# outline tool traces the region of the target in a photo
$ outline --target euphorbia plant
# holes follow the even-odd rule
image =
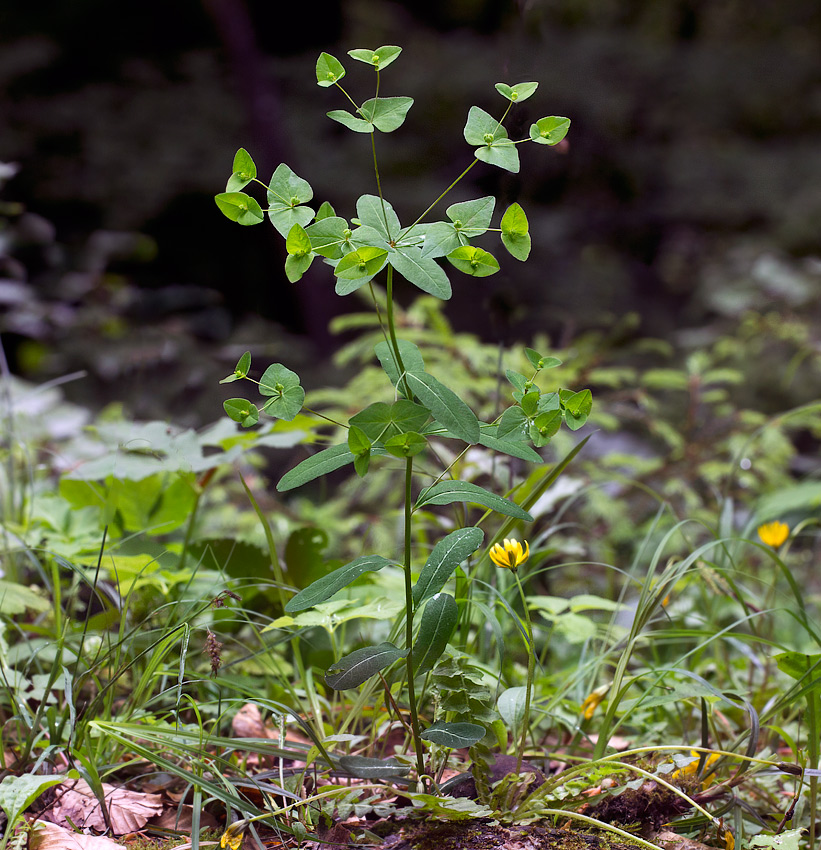
[[[451,296],[451,284],[442,259],[461,273],[480,279],[499,270],[497,258],[473,241],[495,231],[510,256],[525,262],[531,247],[527,218],[519,203],[506,208],[497,228],[492,228],[496,199],[489,196],[450,205],[441,221],[427,220],[434,208],[479,161],[515,173],[519,171],[518,144],[525,142],[554,146],[567,134],[569,119],[549,116],[533,123],[527,139],[511,140],[503,124],[512,106],[536,93],[537,82],[495,85],[506,105],[497,119],[475,105],[469,110],[463,138],[474,148],[474,158],[446,190],[409,225],[403,226],[381,188],[375,135],[399,129],[414,101],[410,97],[380,97],[381,72],[401,54],[399,46],[349,50],[351,58],[371,66],[376,74],[376,95],[360,104],[340,85],[347,71],[335,57],[322,52],[315,67],[319,87],[337,87],[354,111],[334,110],[327,115],[354,132],[370,136],[376,194],[362,194],[356,202],[356,216],[349,221],[324,202],[315,211],[311,186],[283,163],[277,167],[267,187],[267,209],[242,189],[258,181],[254,159],[242,148],[236,155],[226,191],[214,199],[225,216],[244,225],[263,223],[265,216],[285,239],[287,278],[296,283],[318,257],[332,269],[338,295],[345,296],[368,284],[374,297],[375,278],[383,273],[385,311],[372,297],[385,337],[374,349],[392,388],[385,401],[371,404],[344,423],[348,439],[316,453],[285,474],[276,487],[285,492],[352,463],[359,476],[367,476],[371,460],[398,459],[403,463],[404,540],[400,551],[362,556],[312,583],[287,601],[285,612],[296,613],[326,601],[365,573],[398,565],[404,572],[405,611],[386,642],[354,650],[327,669],[324,680],[332,690],[355,688],[402,660],[396,676],[404,677],[418,776],[425,775],[423,739],[448,747],[468,747],[485,736],[485,727],[472,722],[439,722],[422,729],[415,686],[417,678],[433,669],[453,635],[460,617],[460,603],[444,590],[456,568],[483,547],[485,534],[479,525],[457,528],[436,543],[416,576],[412,532],[415,513],[424,506],[476,503],[513,521],[532,522],[532,516],[512,500],[452,476],[453,464],[433,471],[433,440],[453,440],[466,448],[474,445],[537,464],[543,460],[533,448],[545,446],[563,424],[575,431],[585,423],[592,405],[590,390],[540,390],[536,377],[560,361],[527,348],[531,374],[507,371],[514,403],[492,422],[481,422],[458,394],[427,371],[421,350],[397,335],[394,313],[394,287],[398,277],[443,301]],[[230,417],[248,428],[263,414],[291,421],[303,408],[304,394],[298,375],[280,363],[268,366],[257,384],[264,401],[260,407],[245,398],[230,398],[223,406]],[[223,383],[250,378],[251,356],[246,352]],[[528,678],[528,706],[533,672],[531,662]]]

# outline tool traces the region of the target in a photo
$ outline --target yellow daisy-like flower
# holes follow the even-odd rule
[[[696,775],[698,768],[701,754],[695,750],[691,750],[690,753],[694,760],[681,769],[677,770],[672,773],[672,778],[679,779]],[[705,773],[709,767],[721,757],[717,753],[712,753],[705,758],[704,767]],[[709,787],[715,780],[715,775],[711,774],[707,779],[703,781],[702,786],[705,788]]]
[[[509,569],[515,573],[519,566],[526,562],[529,556],[529,546],[526,540],[523,548],[522,544],[519,540],[505,538],[502,544],[496,544],[489,550],[489,555],[494,564],[502,568]]]
[[[787,540],[790,532],[789,526],[785,523],[776,521],[760,525],[757,530],[759,537],[765,544],[777,549]]]
[[[232,850],[239,850],[242,843],[245,831],[248,824],[248,820],[238,820],[227,827],[220,838],[220,847],[224,850],[229,847]]]

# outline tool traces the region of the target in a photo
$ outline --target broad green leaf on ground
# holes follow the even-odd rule
[[[528,258],[531,248],[531,239],[529,233],[529,223],[523,209],[518,203],[514,203],[506,211],[501,221],[501,239],[508,252],[515,258],[524,262]]]
[[[405,379],[410,390],[431,413],[438,422],[445,426],[450,433],[470,444],[478,444],[480,434],[478,421],[474,413],[461,398],[426,372],[407,370]]]
[[[408,650],[402,650],[387,641],[377,646],[364,647],[344,657],[334,664],[326,672],[325,677],[326,685],[335,690],[343,690],[357,687],[383,669],[406,655]]]
[[[806,830],[803,827],[784,831],[776,835],[767,835],[759,834],[750,839],[748,848],[771,848],[771,850],[799,850],[803,834]]]
[[[223,402],[223,407],[227,415],[233,420],[239,423],[243,427],[247,428],[252,426],[259,421],[259,411],[255,404],[241,398],[231,398]]]
[[[223,214],[231,220],[245,226],[259,224],[264,220],[264,214],[258,202],[252,197],[242,192],[227,192],[215,195],[215,203]]]
[[[305,227],[314,217],[314,210],[303,205],[313,198],[313,192],[308,182],[297,175],[286,164],[282,163],[275,169],[268,187],[267,196],[269,207],[268,215],[271,222],[280,234],[286,239],[295,223]]]
[[[423,612],[413,654],[414,671],[418,675],[423,674],[432,669],[444,651],[454,632],[458,619],[458,606],[451,595],[443,593],[437,593],[429,599]]]
[[[425,729],[421,734],[421,738],[446,747],[454,749],[469,747],[481,740],[485,734],[485,728],[477,724],[462,722],[438,722]]]
[[[434,547],[423,568],[413,589],[413,600],[417,606],[441,591],[457,567],[482,545],[485,533],[479,528],[471,527],[455,530],[439,541]]]
[[[515,686],[507,689],[499,695],[497,703],[497,709],[502,719],[510,730],[514,731],[520,728],[524,717],[524,713],[526,698],[526,688],[521,686]]]
[[[512,102],[521,102],[531,97],[538,87],[538,82],[523,82],[511,86],[504,83],[499,83],[495,84],[495,89],[504,97]]]
[[[359,111],[363,118],[382,132],[391,132],[397,129],[404,123],[406,116],[414,101],[409,97],[380,97],[369,100],[362,104]]]
[[[390,255],[388,260],[392,267],[408,281],[421,290],[443,300],[450,299],[452,292],[449,280],[444,270],[432,258],[423,256],[422,249],[414,246],[397,247],[395,252]]]
[[[343,78],[346,72],[344,68],[337,58],[332,55],[322,51],[316,63],[316,72],[317,84],[322,87],[328,87],[333,85]]]
[[[50,602],[28,587],[14,582],[0,579],[0,614],[10,616],[25,614],[25,610],[39,611],[47,611],[51,606]]]
[[[401,379],[406,371],[424,371],[425,365],[421,353],[416,345],[408,340],[398,339],[397,343],[401,360],[401,367],[398,362],[392,345],[386,341],[381,341],[375,345],[374,352],[382,367],[392,384],[404,395],[404,385]]]
[[[385,779],[396,776],[404,776],[411,770],[411,766],[400,762],[392,757],[385,760],[360,756],[341,756],[338,761],[339,765],[345,772],[354,777],[366,779]]]
[[[6,813],[9,823],[14,823],[20,814],[26,810],[46,789],[62,784],[70,775],[77,776],[76,772],[72,771],[68,776],[64,774],[44,775],[23,774],[18,776],[12,775],[6,776],[0,784],[0,807]]]
[[[478,803],[468,798],[462,798],[440,797],[430,794],[404,792],[416,808],[422,808],[427,815],[434,818],[438,821],[459,822],[480,818],[490,818],[494,817],[494,811],[490,807]]]
[[[460,271],[471,276],[480,277],[489,276],[499,271],[499,262],[488,252],[474,246],[462,246],[452,251],[446,256],[450,263]]]
[[[296,373],[281,364],[273,364],[266,369],[259,383],[259,391],[261,395],[270,397],[263,406],[263,410],[272,416],[289,421],[295,418],[301,409],[306,394],[300,384],[300,379]]]
[[[354,461],[354,456],[348,448],[347,444],[340,444],[324,450],[303,461],[284,475],[277,484],[277,491],[282,492],[301,486],[310,481],[334,471]]]
[[[254,161],[248,152],[244,148],[240,148],[235,155],[232,168],[233,172],[226,185],[226,192],[228,193],[241,191],[247,184],[257,176],[257,170]]]
[[[564,139],[567,134],[571,122],[568,118],[557,116],[552,116],[539,119],[536,123],[532,124],[530,128],[530,139],[540,144],[555,145]]]
[[[374,50],[359,48],[347,51],[348,55],[359,61],[372,66],[376,70],[382,70],[398,58],[402,51],[402,48],[394,45],[385,45]]]
[[[289,613],[299,612],[330,599],[340,590],[353,582],[365,573],[378,571],[393,562],[378,555],[367,555],[355,560],[319,579],[298,593],[285,604],[285,611]]]
[[[533,522],[533,517],[514,502],[491,492],[470,482],[458,481],[442,481],[422,491],[417,500],[415,508],[419,508],[426,505],[444,505],[458,502],[475,503],[509,516],[529,522]]]
[[[389,243],[397,238],[401,230],[400,221],[391,204],[385,200],[373,195],[365,194],[358,199],[356,204],[357,216],[362,226],[371,227],[379,233],[382,239]]]

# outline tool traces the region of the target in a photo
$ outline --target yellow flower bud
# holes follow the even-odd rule
[[[774,521],[769,523],[763,524],[757,528],[759,537],[765,544],[777,549],[787,540],[790,532],[789,526],[785,523]]]

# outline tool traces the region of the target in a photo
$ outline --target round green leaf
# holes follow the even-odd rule
[[[405,432],[394,436],[385,441],[384,448],[389,454],[402,459],[415,456],[426,449],[427,445],[427,441],[421,434],[414,432]]]
[[[332,55],[322,51],[316,63],[316,72],[317,84],[322,87],[328,87],[333,85],[343,78],[346,72],[341,63]]]
[[[526,699],[526,688],[521,686],[507,688],[499,697],[497,703],[497,708],[501,717],[507,726],[514,731],[520,728],[524,717],[524,711]]]
[[[312,263],[314,258],[314,254],[302,254],[298,255],[288,254],[285,261],[285,272],[289,282],[294,283],[300,280]]]
[[[226,185],[226,192],[238,192],[243,188],[257,176],[257,170],[254,161],[245,149],[240,148],[235,155],[232,168],[233,172]]]
[[[241,398],[232,398],[223,402],[223,406],[227,415],[233,420],[240,423],[244,427],[249,427],[257,423],[259,419],[259,412],[256,406],[251,402]]]
[[[557,116],[544,117],[540,119],[530,127],[530,136],[531,140],[540,144],[555,145],[564,139],[567,134],[571,122],[568,118]]]
[[[562,420],[562,415],[561,410],[556,409],[542,413],[535,417],[530,426],[529,433],[534,445],[541,447],[547,444],[554,435],[559,431]]]
[[[264,214],[258,202],[250,196],[242,192],[228,192],[215,195],[215,203],[224,215],[231,220],[243,225],[247,226],[261,223],[264,219]]]
[[[481,277],[489,276],[499,271],[499,262],[488,252],[474,246],[462,246],[450,252],[447,256],[448,261],[458,269],[464,273],[472,276]]]
[[[354,49],[347,51],[349,56],[356,60],[372,66],[376,70],[382,70],[398,58],[402,51],[401,47],[390,45],[380,47],[375,50],[365,49]]]
[[[291,420],[298,414],[301,409],[305,394],[303,389],[300,385],[299,378],[294,372],[288,369],[281,364],[272,364],[265,372],[260,381],[259,390],[261,395],[272,397],[263,406],[263,410],[270,415],[286,420]]]

